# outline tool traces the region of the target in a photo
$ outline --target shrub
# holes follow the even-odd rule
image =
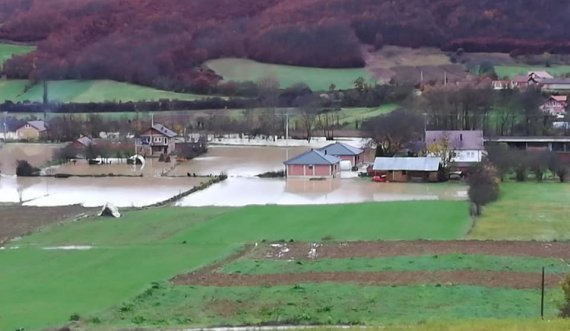
[[[70,314],[69,321],[79,321],[80,319],[80,315],[76,313],[73,313],[71,316]]]
[[[488,163],[482,164],[475,167],[470,170],[470,174],[467,180],[469,185],[468,195],[474,207],[471,211],[472,216],[477,216],[481,215],[481,207],[489,203],[497,200],[499,195],[499,181],[496,169],[491,164]]]
[[[37,168],[33,167],[30,163],[25,160],[18,160],[17,162],[16,175],[22,177],[37,176],[40,170]]]
[[[562,289],[564,293],[564,297],[565,301],[563,305],[560,309],[560,317],[566,318],[570,318],[570,274],[566,276],[566,277],[562,284]]]

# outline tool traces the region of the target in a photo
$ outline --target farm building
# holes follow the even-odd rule
[[[164,154],[172,154],[175,150],[175,140],[178,134],[161,124],[154,124],[149,128],[141,133],[135,143],[137,153],[146,156],[150,156]]]
[[[544,79],[540,81],[541,87],[542,85],[542,91],[544,92],[563,93],[570,93],[570,79],[568,78],[553,78],[551,79]]]
[[[37,140],[45,136],[47,132],[46,123],[43,121],[28,121],[28,122],[16,130],[16,134],[18,139],[25,140]]]
[[[451,160],[458,168],[465,169],[477,163],[481,162],[486,153],[484,145],[484,140],[483,131],[479,130],[454,130],[452,131],[426,131],[425,138],[426,147],[445,140],[452,151],[454,155]]]
[[[319,152],[339,158],[341,161],[350,161],[350,167],[353,167],[357,165],[361,162],[361,157],[364,152],[363,150],[343,143],[337,142],[338,143],[331,144],[322,148],[318,149]]]
[[[552,95],[540,106],[540,110],[545,113],[554,116],[564,115],[566,113],[567,101],[568,97],[565,95]]]
[[[81,137],[72,142],[72,144],[73,148],[78,149],[82,149],[94,144],[94,143],[93,139],[87,136],[81,136]]]
[[[381,176],[385,175],[387,181],[396,182],[408,182],[412,181],[423,182],[437,182],[440,177],[439,175],[442,169],[440,158],[436,157],[377,157],[374,162],[372,169],[374,175]]]
[[[340,159],[334,156],[325,154],[325,153],[315,150],[311,150],[284,162],[286,168],[286,174],[288,178],[334,178],[339,177],[340,171]]]

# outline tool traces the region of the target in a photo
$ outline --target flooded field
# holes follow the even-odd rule
[[[203,178],[155,178],[151,177],[135,178],[119,178],[115,177],[99,178],[70,178],[64,179],[39,177],[19,178],[12,176],[2,176],[0,180],[0,203],[22,203],[26,206],[60,206],[78,204],[88,207],[101,206],[108,202],[120,207],[139,207],[149,205],[166,200],[184,191],[188,190],[202,182]]]
[[[368,202],[423,200],[463,200],[467,198],[467,186],[460,184],[426,184],[376,183],[361,178],[319,181],[272,179],[244,178],[230,178],[224,182],[187,197],[179,202],[177,206],[237,206],[275,204],[287,205],[334,204]]]
[[[65,145],[59,144],[45,144],[23,143],[9,143],[7,144],[0,145],[0,173],[10,175],[14,175],[16,171],[16,164],[17,160],[26,160],[36,167],[42,167],[52,159],[53,152]]]
[[[252,177],[265,172],[284,170],[283,162],[289,158],[302,153],[309,149],[305,147],[292,147],[288,148],[278,147],[248,147],[234,146],[230,147],[214,146],[210,146],[207,154],[180,165],[171,174],[184,176],[188,173],[200,175],[217,174],[224,172],[231,177]]]
[[[87,160],[78,160],[74,163],[69,163],[51,168],[47,172],[51,174],[89,175],[108,175],[110,174],[126,176],[144,176],[157,177],[170,172],[177,164],[175,159],[168,163],[160,162],[155,158],[147,158],[144,166],[138,165],[128,165],[124,159],[122,160],[112,159],[109,164],[93,165],[89,165]]]

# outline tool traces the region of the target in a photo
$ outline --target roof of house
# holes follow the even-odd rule
[[[450,144],[454,150],[484,150],[484,138],[482,130],[459,130],[455,131],[426,131],[425,141],[427,146],[437,141],[442,139],[447,138]]]
[[[540,81],[543,84],[570,84],[570,78],[553,78],[549,79],[544,79]]]
[[[159,132],[165,136],[169,138],[172,138],[177,136],[177,133],[171,130],[165,126],[161,124],[154,124],[151,128]]]
[[[34,120],[36,121],[29,121],[25,123],[28,124],[32,127],[36,129],[41,132],[46,131],[46,124],[44,121],[38,120]]]
[[[438,171],[441,161],[440,157],[376,157],[374,163],[373,170],[378,171]]]
[[[545,102],[547,102],[551,100],[554,100],[559,102],[566,103],[568,100],[568,96],[564,95],[553,95],[549,97]]]
[[[336,143],[328,145],[322,148],[318,149],[318,151],[328,155],[339,156],[353,156],[362,154],[363,150],[340,142],[336,142]]]
[[[528,76],[534,75],[533,74],[539,78],[545,78],[549,79],[554,77],[549,73],[546,71],[529,71],[528,74]]]
[[[76,138],[76,143],[77,142],[84,146],[88,146],[92,144],[93,144],[93,140],[89,137],[87,136],[83,136],[77,139]]]
[[[285,165],[332,165],[340,162],[340,159],[331,155],[326,155],[323,153],[316,150],[311,150],[292,158],[284,162]]]
[[[518,75],[512,78],[513,83],[514,82],[521,83],[528,83],[529,79],[529,77],[524,75]]]

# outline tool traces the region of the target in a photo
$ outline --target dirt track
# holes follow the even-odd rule
[[[357,242],[335,243],[293,243],[271,244],[266,249],[258,250],[252,253],[253,257],[263,259],[268,258],[273,259],[294,260],[329,258],[341,258],[362,257],[367,258],[382,257],[448,254],[473,254],[503,256],[525,256],[570,259],[570,242],[528,242],[521,241],[517,242],[509,241],[396,241],[392,242]]]
[[[0,246],[10,239],[28,234],[48,225],[60,222],[80,215],[86,213],[94,213],[96,209],[90,208],[86,208],[78,205],[58,207],[26,207],[18,205],[0,205]]]
[[[200,272],[177,276],[171,281],[177,285],[194,285],[227,287],[234,286],[267,286],[290,285],[304,283],[320,283],[324,282],[341,283],[352,283],[364,285],[381,285],[385,286],[396,285],[409,285],[430,284],[453,285],[457,284],[493,287],[505,287],[519,289],[540,288],[541,275],[537,273],[496,272],[492,271],[457,271],[443,272],[404,271],[400,272],[319,272],[284,274],[244,275],[213,273],[204,273]],[[558,286],[562,278],[556,275],[546,275],[546,285],[550,287]]]

